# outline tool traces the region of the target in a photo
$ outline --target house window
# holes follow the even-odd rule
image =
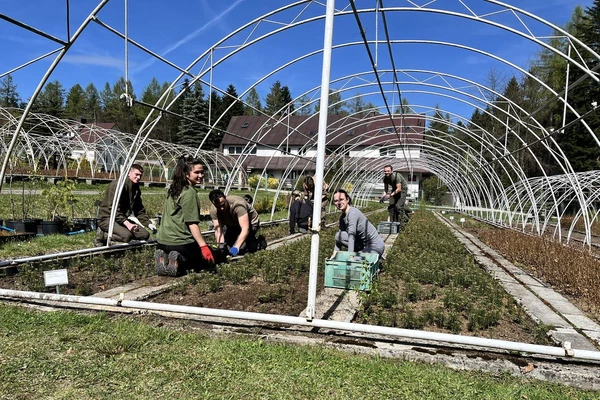
[[[229,146],[228,149],[230,155],[238,155],[242,154],[243,150],[244,147],[240,146]],[[251,148],[246,150],[247,154],[249,151],[249,154],[256,154],[256,146],[254,146]]]
[[[241,126],[241,128],[247,128],[249,126],[249,122],[244,122]]]
[[[394,129],[392,127],[388,127],[390,128],[387,128],[387,132],[392,133],[394,132]]]
[[[354,135],[354,131],[352,130],[351,130],[346,133],[350,136],[353,136]]]
[[[382,148],[378,150],[381,158],[382,157],[395,156],[396,150],[394,149],[386,148]]]
[[[409,132],[411,128],[411,126],[405,126],[405,132]]]

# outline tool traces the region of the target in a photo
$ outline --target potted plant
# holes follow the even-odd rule
[[[26,192],[26,179],[21,178],[21,208],[22,214],[21,219],[17,219],[15,213],[15,207],[16,209],[13,187],[13,177],[11,174],[9,182],[9,190],[12,219],[5,221],[7,227],[13,229],[18,232],[30,232],[35,233],[42,220],[38,218],[32,218],[29,211],[32,210],[37,196],[35,187],[36,183],[40,181],[40,177],[35,175],[29,177],[30,184]]]
[[[42,221],[42,231],[44,235],[56,233],[61,233],[65,224],[69,222],[69,212],[75,200],[73,192],[75,186],[72,180],[67,179],[59,182],[47,189],[42,190],[42,194],[44,197],[46,207],[45,209],[48,220],[46,221]]]

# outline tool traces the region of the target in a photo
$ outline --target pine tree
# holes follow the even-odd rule
[[[354,115],[359,116],[362,111],[365,110],[365,102],[361,96],[360,93],[356,93],[356,95],[351,99],[347,101],[346,102],[347,107],[350,114]]]
[[[329,96],[328,103],[329,101],[328,111],[328,115],[348,115],[348,111],[345,110],[346,102],[342,101],[341,92],[330,89],[329,92]],[[320,100],[315,107],[315,111],[317,114],[320,110]]]
[[[590,134],[581,122],[577,122],[556,136],[556,140],[567,157],[571,165],[576,172],[600,169],[600,150],[596,144],[596,140],[591,136],[600,130],[600,117],[596,111],[584,119],[594,133]],[[600,0],[595,0],[592,6],[587,8],[581,21],[574,21],[574,30],[579,39],[596,52],[600,51]],[[600,102],[600,86],[589,77],[569,92],[569,102],[581,115],[591,110],[593,101]],[[577,68],[572,68],[569,78],[569,85],[584,76],[584,72]],[[582,57],[587,65],[594,65],[598,62],[587,52],[583,52]],[[569,112],[567,114],[566,124],[576,120],[576,114]]]
[[[99,122],[115,122],[117,111],[113,109],[117,106],[118,99],[113,92],[110,85],[107,81],[104,87],[100,94],[100,100],[102,107],[102,120]]]
[[[311,100],[305,95],[304,95],[297,99],[297,101],[296,114],[300,116],[305,116],[312,115],[313,111],[313,106],[309,103],[311,103]]]
[[[285,103],[284,99],[282,89],[280,81],[276,81],[271,87],[270,93],[267,94],[265,100],[265,107],[264,112],[269,115],[272,116],[280,114],[284,111],[282,109],[286,103]]]
[[[291,115],[295,110],[291,93],[288,87],[289,86],[284,86],[281,88],[282,100],[283,103],[286,108],[284,112],[284,113],[288,113],[288,111]]]
[[[222,136],[221,132],[227,128],[227,123],[226,118],[220,120],[217,124],[217,119],[223,114],[224,110],[223,103],[223,99],[215,89],[211,93],[211,116],[210,123],[213,127],[203,147],[206,149],[212,149],[217,148],[220,144]]]
[[[162,86],[154,76],[149,84],[143,89],[141,96],[141,102],[154,106],[155,106],[162,94],[166,83]],[[168,140],[170,137],[168,120],[171,116],[165,113],[154,127],[150,135],[151,139]],[[158,112],[152,108],[140,105],[135,110],[137,121],[140,125],[151,112],[152,116],[152,121],[158,117]],[[164,102],[160,104],[165,104]]]
[[[253,88],[247,93],[245,101],[246,105],[244,108],[244,115],[261,115],[262,107],[261,101],[259,96],[255,88]]]
[[[98,91],[94,84],[90,83],[85,90],[85,95],[86,99],[84,109],[86,118],[92,122],[96,123],[100,121],[102,113],[102,105],[100,96]]]
[[[86,95],[83,89],[79,84],[75,84],[69,91],[66,98],[65,113],[65,118],[76,120],[80,120],[84,116],[84,112],[86,103]]]
[[[17,85],[13,83],[13,77],[9,74],[0,80],[0,107],[19,107],[21,101],[20,96],[17,91]]]
[[[413,110],[410,106],[407,98],[403,97],[401,102],[401,106],[397,107],[395,112],[396,114],[400,114],[400,113],[404,115],[409,114],[414,114]]]
[[[207,133],[207,126],[208,106],[204,96],[202,85],[197,82],[187,90],[187,94],[182,104],[182,115],[186,118],[181,121],[177,138],[177,143],[197,149]]]
[[[233,116],[242,116],[245,112],[243,103],[239,100],[237,100],[238,96],[236,89],[231,83],[226,90],[226,94],[222,98],[222,104],[223,110],[227,110],[233,103],[233,106],[227,111],[223,118],[223,126],[228,127],[230,121]]]
[[[58,80],[47,83],[42,91],[35,100],[33,106],[33,111],[36,112],[54,116],[60,118],[64,117],[64,108],[65,98],[64,89]]]

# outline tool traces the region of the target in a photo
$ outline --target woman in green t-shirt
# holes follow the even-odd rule
[[[158,248],[155,252],[156,275],[164,275],[175,276],[183,274],[187,269],[198,269],[205,268],[210,264],[214,264],[214,258],[211,250],[203,238],[199,225],[200,219],[200,203],[194,186],[201,183],[204,175],[202,162],[197,159],[188,159],[181,157],[178,161],[174,170],[172,182],[168,190],[167,197],[164,204],[162,217],[157,237],[158,241]]]

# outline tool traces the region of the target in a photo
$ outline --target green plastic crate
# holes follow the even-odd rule
[[[338,251],[334,258],[327,259],[325,262],[325,273],[324,286],[328,287],[366,291],[370,291],[373,278],[379,266],[379,259],[378,254],[366,253],[358,253],[343,251]],[[351,259],[351,257],[360,257],[360,260]]]
[[[378,233],[383,234],[398,234],[400,229],[400,223],[398,222],[390,222],[384,221],[386,222],[379,222],[377,228]]]

